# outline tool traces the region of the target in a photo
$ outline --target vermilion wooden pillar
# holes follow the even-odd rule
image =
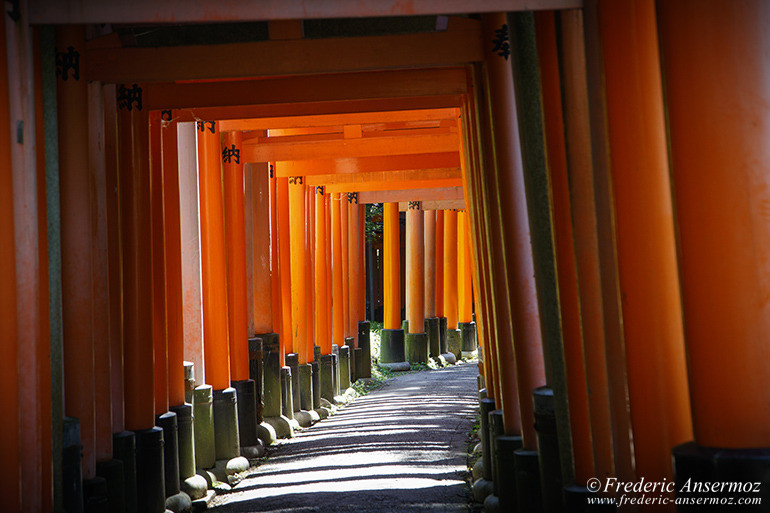
[[[366,232],[366,220],[365,213],[366,205],[359,207],[359,240],[360,244],[359,255],[359,294],[358,321],[366,321]],[[356,324],[356,334],[358,334],[358,328]]]
[[[348,249],[349,285],[348,330],[349,336],[354,338],[354,347],[357,347],[359,314],[358,309],[360,302],[360,290],[364,285],[360,281],[360,269],[364,264],[360,256],[361,240],[360,242],[361,232],[359,224],[360,220],[358,200],[357,193],[348,193],[348,239],[349,237]]]
[[[252,222],[253,272],[253,288],[254,328],[256,334],[270,333],[274,331],[273,314],[272,285],[273,281],[271,259],[271,230],[270,187],[271,180],[268,169],[268,165],[264,163],[252,163]]]
[[[226,242],[228,322],[231,382],[249,380],[248,355],[248,320],[246,254],[245,207],[245,187],[244,164],[241,160],[241,149],[242,133],[237,131],[229,131],[224,134],[221,153],[223,166],[225,213],[225,238]]]
[[[384,274],[383,278],[384,286],[384,329],[400,329],[400,297],[399,234],[398,203],[384,203],[383,208],[383,254]]]
[[[316,344],[321,347],[322,355],[332,354],[331,339],[329,335],[329,324],[328,311],[326,306],[328,294],[329,282],[327,271],[327,250],[326,211],[326,198],[323,185],[315,188],[316,199],[315,206],[316,221],[315,226],[316,233],[315,240],[315,286],[314,290],[316,307],[315,326],[315,332]]]
[[[657,480],[672,479],[671,447],[693,439],[684,345],[681,306],[668,161],[654,0],[635,0],[616,2],[599,1],[598,10],[604,60],[609,135],[616,217],[617,246],[623,314],[635,461],[638,475]]]
[[[331,217],[332,235],[331,254],[332,276],[332,344],[343,345],[345,336],[344,332],[343,283],[342,249],[341,204],[340,194],[335,193],[330,196],[331,202]]]
[[[343,318],[343,328],[344,338],[350,337],[350,305],[349,301],[350,293],[350,277],[349,246],[350,246],[348,217],[349,217],[348,200],[348,194],[343,192],[340,196],[340,223],[341,229],[340,244],[341,254],[340,258],[342,265],[342,301],[341,305]]]
[[[306,222],[305,210],[306,194],[303,177],[292,177],[288,179],[289,195],[291,273],[291,310],[292,322],[290,328],[293,352],[298,354],[299,365],[307,364],[307,334],[306,311],[307,307],[306,288],[307,283],[306,272],[306,261],[307,257],[305,228]]]
[[[767,334],[770,328],[767,291],[770,284],[770,230],[766,207],[770,203],[768,137],[770,133],[770,63],[766,57],[770,48],[767,32],[770,4],[760,1],[732,2],[723,0],[704,4],[688,1],[658,2],[657,12],[676,216],[678,225],[682,299],[695,442],[700,446],[726,448],[770,448],[770,397],[766,391],[769,376]],[[756,453],[757,460],[745,478],[767,476],[767,456]],[[723,461],[737,463],[742,458],[725,451]]]
[[[457,298],[457,258],[458,254],[457,237],[457,211],[453,209],[444,211],[444,222],[443,259],[444,263],[443,268],[443,311],[444,315],[447,319],[447,329],[457,329],[458,322],[457,309],[458,305]]]
[[[425,293],[424,260],[425,249],[424,236],[424,223],[423,212],[420,202],[410,202],[406,214],[406,259],[407,263],[406,274],[407,293],[408,297],[406,316],[409,323],[409,333],[424,333],[425,315]]]
[[[426,318],[436,317],[436,211],[432,210],[424,210],[424,314]]]
[[[289,192],[288,178],[277,178],[276,185],[276,204],[278,255],[280,294],[281,319],[280,338],[283,349],[283,354],[289,354],[294,352],[292,330],[291,287],[290,229]]]
[[[95,475],[95,455],[94,354],[91,319],[93,308],[93,297],[91,255],[92,248],[91,231],[91,194],[92,186],[89,168],[88,94],[85,80],[76,80],[72,77],[68,80],[58,79],[57,97],[59,125],[59,172],[61,216],[62,289],[63,360],[65,381],[64,398],[64,413],[80,420],[81,444],[83,448],[82,471],[84,479],[93,479]],[[85,45],[85,29],[81,26],[67,26],[57,30],[57,45],[62,48],[70,46],[81,48]],[[6,286],[15,287],[15,280]],[[17,309],[14,303],[12,313]]]
[[[230,387],[230,374],[228,326],[227,282],[224,214],[222,194],[221,163],[221,150],[218,124],[214,121],[199,122],[197,127],[199,163],[200,201],[201,259],[204,343],[204,351],[206,370],[206,383],[212,386],[214,390],[223,390]]]
[[[314,246],[315,228],[315,188],[306,185],[305,188],[306,207],[305,211],[306,225],[306,250],[307,258],[305,259],[306,273],[306,296],[307,300],[306,317],[306,329],[307,333],[305,346],[307,362],[309,363],[314,360],[314,347],[316,343],[314,335],[315,309],[315,297],[314,293],[315,271],[315,253],[313,250]]]
[[[435,267],[436,313],[437,317],[445,317],[444,308],[444,218],[444,210],[436,210],[436,223],[435,227],[436,237]]]
[[[283,303],[281,299],[281,276],[278,231],[278,184],[273,162],[268,164],[269,174],[270,232],[270,256],[272,308],[272,323],[273,331],[279,334],[280,362],[281,366],[284,366],[285,343],[284,339],[280,334],[283,329]]]
[[[457,215],[457,272],[458,316],[458,323],[468,323],[472,322],[472,301],[473,297],[471,273],[471,262],[467,215],[465,210],[460,210]]]
[[[553,12],[536,12],[535,20],[542,89],[545,134],[553,202],[554,241],[557,263],[557,278],[562,325],[570,416],[570,422],[575,470],[575,481],[583,486],[594,474],[594,465],[588,403],[580,314],[569,188],[566,150],[564,142],[564,124],[561,101],[561,85],[556,40],[556,29]]]

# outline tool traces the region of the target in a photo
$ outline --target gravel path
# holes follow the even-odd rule
[[[271,450],[270,458],[237,486],[232,493],[218,498],[213,511],[219,513],[252,512],[332,513],[345,512],[375,513],[442,512],[468,512],[469,491],[466,482],[466,437],[471,428],[478,402],[476,390],[477,364],[463,364],[442,369],[401,375],[386,382],[383,386],[340,410],[336,414]]]

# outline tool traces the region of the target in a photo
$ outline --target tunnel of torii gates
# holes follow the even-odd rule
[[[770,74],[767,1],[612,0],[348,2],[214,3],[192,0],[182,13],[174,2],[156,0],[120,5],[95,0],[6,2],[0,38],[0,278],[1,452],[4,511],[156,511],[207,491],[195,478],[196,469],[218,469],[303,425],[314,422],[355,380],[371,373],[364,269],[375,269],[364,235],[364,205],[383,203],[383,329],[380,362],[398,368],[433,357],[451,360],[478,346],[483,477],[474,484],[491,511],[584,511],[589,479],[761,481],[766,502],[770,444],[770,367],[766,339],[770,326],[769,170]]]

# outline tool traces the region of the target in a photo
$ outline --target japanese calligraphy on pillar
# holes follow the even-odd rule
[[[303,177],[301,176],[297,176],[293,177],[289,177],[288,179],[288,183],[291,184],[303,184]]]
[[[508,61],[510,54],[509,28],[507,24],[503,24],[500,29],[495,29],[495,37],[493,40],[494,48],[491,50]]]
[[[117,98],[118,102],[118,107],[121,109],[125,109],[131,111],[135,106],[137,110],[142,110],[142,88],[135,84],[133,84],[131,88],[127,88],[125,85],[121,84],[118,89],[118,94]]]
[[[207,128],[213,135],[215,132],[215,121],[197,121],[196,123],[198,131],[204,132]]]
[[[68,79],[71,71],[72,78],[77,81],[80,77],[79,69],[80,61],[79,62],[80,54],[73,46],[69,46],[66,52],[57,51],[55,59],[56,69],[56,76],[61,78],[64,82]]]
[[[222,158],[224,163],[230,164],[234,160],[236,164],[240,164],[240,149],[233,144],[230,148],[226,147],[222,149]]]
[[[358,204],[358,193],[356,192],[349,192],[348,195],[348,202],[352,204]]]
[[[411,210],[421,210],[421,202],[419,201],[409,201],[408,204],[408,209]]]
[[[324,186],[316,186],[316,193],[322,196],[325,194]]]
[[[162,110],[161,113],[161,119],[168,122],[172,121],[172,111],[170,110]]]

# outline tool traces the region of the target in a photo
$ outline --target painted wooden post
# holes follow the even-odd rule
[[[290,228],[289,189],[288,178],[277,178],[276,185],[276,202],[278,261],[280,277],[280,295],[281,315],[280,342],[284,355],[294,352],[292,329],[291,288]]]
[[[246,165],[250,167],[252,182],[252,233],[251,233],[253,273],[252,281],[253,287],[254,333],[259,334],[270,333],[274,331],[273,316],[272,288],[271,241],[270,178],[267,163],[252,163]]]
[[[354,347],[357,347],[358,330],[360,295],[360,288],[364,286],[360,281],[360,272],[363,262],[360,257],[361,237],[359,208],[357,193],[348,193],[348,199],[346,207],[348,208],[348,236],[349,240],[348,245],[349,290],[348,299],[348,335],[354,339]],[[353,350],[351,347],[351,355]]]
[[[307,337],[306,310],[307,306],[306,289],[306,261],[307,257],[305,227],[306,223],[305,212],[305,186],[303,182],[303,177],[292,177],[288,179],[289,195],[291,278],[291,311],[292,321],[290,331],[293,350],[298,356],[300,365],[307,364],[307,353],[306,349]]]
[[[316,307],[315,326],[315,335],[316,343],[321,349],[323,355],[331,354],[332,350],[329,332],[329,324],[328,311],[326,307],[329,284],[327,272],[327,248],[326,215],[327,211],[326,204],[326,196],[323,186],[317,186],[315,190],[316,199],[315,206],[316,221],[315,226],[316,233],[315,240],[315,286],[314,290]]]
[[[436,317],[436,210],[424,210],[424,217],[424,302],[424,313],[426,318],[431,318]]]
[[[342,248],[341,203],[340,193],[335,193],[331,195],[331,215],[332,235],[331,254],[332,276],[332,344],[336,344],[340,346],[344,345],[344,334],[343,281]]]
[[[384,203],[383,208],[383,237],[384,255],[383,259],[384,265],[384,329],[400,329],[400,301],[399,236],[398,203]]]

